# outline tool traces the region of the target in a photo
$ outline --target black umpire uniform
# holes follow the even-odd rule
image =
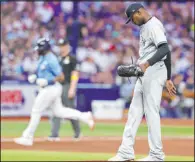
[[[79,71],[77,62],[76,57],[72,56],[68,50],[66,56],[64,56],[60,57],[60,62],[65,78],[64,82],[62,83],[63,87],[62,98],[62,102],[64,106],[72,108],[75,108],[75,97],[70,98],[69,99],[68,94],[71,84],[72,72],[75,71]],[[59,137],[59,132],[61,121],[61,119],[57,117],[52,117],[51,122],[51,136],[48,137],[54,139]],[[79,138],[80,136],[80,125],[78,120],[70,120],[74,131],[74,138]],[[69,41],[66,39],[61,39],[58,41],[58,45],[62,47],[63,46],[64,48],[67,44],[69,47]],[[75,95],[76,93],[76,88],[75,90]]]

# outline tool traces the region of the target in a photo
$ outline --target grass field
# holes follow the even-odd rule
[[[106,160],[115,154],[109,153],[97,153],[65,152],[52,151],[32,150],[34,151],[28,150],[29,151],[21,150],[1,150],[1,160],[4,161],[30,161],[28,160],[35,161],[61,161],[88,160]],[[81,123],[82,132],[84,136],[122,136],[124,127],[124,123],[97,123],[96,128],[92,133],[87,126]],[[16,137],[21,136],[22,132],[26,127],[28,123],[27,121],[1,121],[1,137],[5,138],[10,137]],[[162,132],[163,136],[180,136],[184,137],[190,136],[194,136],[194,127],[186,126],[162,126]],[[42,121],[39,126],[35,134],[36,137],[45,137],[49,135],[50,131],[50,125],[48,121]],[[62,124],[61,127],[60,136],[72,136],[73,132],[69,121],[65,124]],[[194,157],[192,156],[167,156],[165,160],[168,161],[193,161]],[[148,129],[146,125],[142,124],[139,128],[137,135],[140,136],[147,136],[147,129]],[[147,155],[136,155],[136,158],[141,158]]]
[[[95,130],[93,132],[89,130],[88,126],[84,124],[81,124],[83,135],[88,136],[122,136],[124,127],[124,123],[97,123],[96,126]],[[1,137],[7,137],[20,136],[23,131],[26,127],[28,123],[24,121],[14,122],[3,121],[2,123],[1,121]],[[194,136],[194,127],[182,126],[162,126],[162,135],[167,136]],[[49,135],[50,131],[50,125],[48,121],[42,121],[39,126],[35,134],[35,136],[39,136],[44,137]],[[69,122],[66,123],[61,125],[60,134],[62,136],[72,136],[73,132],[71,126]],[[147,129],[148,129],[146,125],[143,124],[139,127],[137,135],[140,136],[146,136],[147,134]]]
[[[64,160],[68,161],[69,160],[73,161],[83,160],[96,160],[94,159],[103,160],[107,161],[110,157],[114,156],[114,154],[106,153],[89,153],[73,152],[75,153],[69,152],[61,152],[45,151],[41,151],[41,153],[40,155],[40,151],[22,151],[16,150],[18,151],[8,150],[2,150],[1,155],[1,160],[4,161],[13,161],[14,158],[14,161],[29,161],[27,160],[36,161],[45,161],[60,161]],[[193,157],[181,156],[167,156],[165,160],[168,161],[193,161],[194,158]],[[142,158],[146,156],[142,155],[136,155],[136,159]]]

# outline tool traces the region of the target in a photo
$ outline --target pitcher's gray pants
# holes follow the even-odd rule
[[[134,150],[134,145],[136,133],[141,122],[143,116],[145,113],[146,120],[148,127],[148,141],[150,149],[149,155],[155,159],[159,161],[164,160],[165,155],[164,154],[162,148],[161,134],[160,115],[159,113],[163,87],[165,84],[167,77],[167,70],[165,65],[163,61],[160,61],[152,66],[148,67],[143,77],[141,77],[141,81],[138,79],[136,83],[134,91],[134,95],[131,103],[130,108],[128,115],[128,119],[124,130],[122,142],[119,148],[117,155],[124,159],[124,160],[135,159]]]
[[[69,99],[68,96],[68,91],[70,87],[70,85],[71,84],[67,83],[63,85],[62,100],[62,104],[65,106],[75,109],[74,100],[75,99]],[[53,137],[57,137],[59,136],[59,132],[61,123],[61,118],[55,117],[51,117],[51,136]],[[77,136],[80,134],[80,125],[78,120],[73,120],[71,119],[70,121],[73,129],[74,131],[74,135]]]

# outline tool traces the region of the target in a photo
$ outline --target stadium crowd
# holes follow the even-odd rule
[[[116,69],[119,64],[129,64],[136,61],[139,56],[139,27],[132,24],[125,25],[126,17],[124,13],[125,9],[130,2],[79,2],[79,15],[77,20],[73,20],[73,2],[69,1],[63,2],[59,1],[51,2],[1,2],[1,80],[26,80],[28,75],[34,72],[36,68],[37,55],[33,49],[39,37],[50,37],[52,49],[58,55],[59,49],[55,44],[58,39],[67,37],[71,41],[75,31],[74,26],[75,22],[79,27],[79,40],[76,55],[77,59],[80,63],[81,79],[83,78],[89,82],[95,83],[116,84],[121,86],[121,96],[130,102],[129,96],[132,95],[135,79],[131,79],[131,84],[129,84],[128,79],[122,79],[116,75]],[[194,91],[194,1],[184,2],[179,3],[177,2],[143,2],[149,12],[161,20],[167,32],[167,36],[172,58],[172,78],[177,88],[178,94],[175,98],[169,99],[166,97],[167,93],[163,93],[162,106],[167,109],[162,109],[161,115],[173,117],[189,117],[194,107],[193,99],[189,93]],[[184,91],[189,91],[188,95],[184,95]]]

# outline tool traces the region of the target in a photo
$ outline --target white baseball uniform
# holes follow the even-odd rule
[[[123,135],[123,139],[118,151],[117,155],[125,160],[131,159],[135,159],[134,150],[133,148],[135,140],[136,133],[139,126],[141,122],[143,115],[145,114],[146,119],[148,127],[148,139],[150,150],[149,155],[155,159],[159,161],[164,160],[165,155],[164,154],[162,148],[161,134],[160,115],[159,113],[162,94],[163,87],[167,79],[167,70],[163,60],[167,57],[165,56],[162,60],[156,63],[152,66],[149,66],[146,70],[143,77],[141,77],[141,81],[138,79],[136,83],[134,91],[134,95],[131,103],[130,108],[128,115],[128,119],[125,127]],[[157,52],[157,46],[162,43],[166,43],[167,41],[164,28],[162,24],[156,17],[152,17],[150,20],[141,26],[140,35],[140,48],[139,53],[140,57],[137,63],[142,63],[149,59]]]

